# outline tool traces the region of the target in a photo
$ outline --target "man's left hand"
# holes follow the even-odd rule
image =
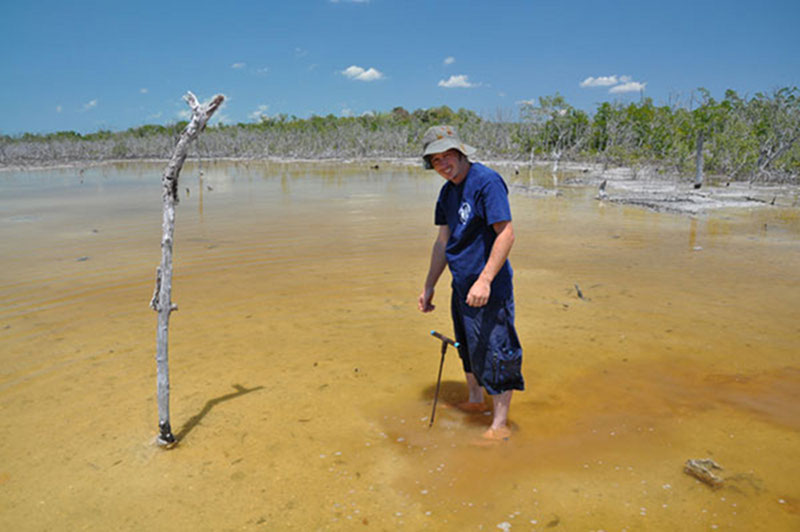
[[[491,283],[482,277],[479,277],[469,290],[466,300],[467,305],[473,307],[480,307],[484,306],[488,303],[491,290]]]

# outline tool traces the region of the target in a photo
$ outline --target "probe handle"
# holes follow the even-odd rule
[[[433,330],[432,329],[431,334],[431,335],[437,338],[443,342],[447,344],[449,344],[456,348],[458,348],[460,344],[449,338]]]

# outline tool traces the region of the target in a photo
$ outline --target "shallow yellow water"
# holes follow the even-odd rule
[[[181,179],[182,201],[177,212],[174,299],[181,309],[172,316],[170,346],[173,428],[181,443],[169,452],[155,446],[155,313],[148,307],[160,254],[160,164],[0,175],[0,527],[4,530],[118,529],[125,530],[355,529],[374,530],[800,530],[800,219],[797,210],[727,211],[696,219],[595,202],[591,191],[569,190],[561,197],[511,196],[517,239],[512,258],[527,391],[514,395],[511,416],[516,430],[510,442],[490,449],[473,445],[489,418],[463,415],[446,406],[463,398],[460,367],[452,349],[446,358],[442,396],[433,429],[427,429],[439,359],[439,344],[427,334],[432,329],[450,332],[447,278],[439,283],[437,312],[424,316],[415,309],[434,234],[433,205],[441,179],[418,169],[248,163],[186,168]],[[707,457],[724,465],[725,487],[714,491],[681,472],[686,459]]]

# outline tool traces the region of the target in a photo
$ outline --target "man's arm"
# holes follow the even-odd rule
[[[493,224],[492,226],[497,235],[492,247],[489,257],[485,266],[479,277],[469,290],[466,301],[467,305],[474,307],[481,307],[487,304],[491,291],[491,283],[504,264],[508,257],[515,239],[513,228],[511,221],[504,221]]]
[[[420,311],[425,312],[433,311],[435,307],[432,302],[434,292],[434,288],[439,278],[443,272],[447,264],[445,252],[446,246],[451,232],[446,224],[439,227],[439,232],[432,248],[430,264],[423,291],[418,298],[418,307]]]

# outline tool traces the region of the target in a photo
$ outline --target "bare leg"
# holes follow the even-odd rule
[[[468,401],[457,403],[456,408],[468,413],[482,413],[488,411],[489,407],[484,403],[483,389],[480,385],[475,377],[472,373],[465,372],[466,381],[469,395]]]
[[[466,380],[469,392],[469,397],[468,401],[471,403],[483,403],[484,401],[483,392],[482,388],[475,377],[472,373],[465,373]]]
[[[493,421],[490,429],[497,430],[508,430],[507,426],[508,414],[513,391],[511,389],[500,394],[492,396],[493,404]]]

